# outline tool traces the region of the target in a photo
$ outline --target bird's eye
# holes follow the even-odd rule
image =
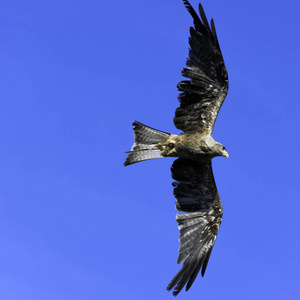
[[[222,150],[225,151],[226,151],[226,149],[223,145]]]

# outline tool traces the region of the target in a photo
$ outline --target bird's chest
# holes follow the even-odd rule
[[[196,160],[206,158],[210,155],[211,150],[210,146],[211,142],[210,141],[210,137],[206,137],[208,136],[201,134],[195,133],[193,134],[183,134],[178,136],[178,140],[176,144],[176,151],[179,157],[183,157],[187,158],[196,159]]]

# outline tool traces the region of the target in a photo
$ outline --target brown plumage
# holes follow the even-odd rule
[[[203,277],[221,223],[223,211],[222,206],[214,179],[211,162],[212,158],[218,156],[229,156],[224,146],[213,139],[212,134],[216,119],[228,91],[228,76],[218,41],[213,20],[210,27],[203,9],[199,3],[200,18],[192,7],[189,2],[185,0],[184,4],[193,18],[194,26],[190,30],[189,46],[190,44],[189,57],[186,63],[187,67],[182,69],[182,75],[189,79],[181,81],[178,85],[180,106],[175,110],[174,125],[184,133],[175,135],[153,129],[136,121],[133,121],[135,142],[124,164],[126,166],[144,160],[166,157],[179,157],[174,162],[171,169],[173,179],[174,193],[176,200],[175,208],[183,213],[177,213],[176,219],[179,225],[180,235],[179,240],[180,242],[178,264],[183,263],[182,268],[170,282],[167,289],[172,290],[175,297],[186,285],[186,291],[190,288],[200,270]]]

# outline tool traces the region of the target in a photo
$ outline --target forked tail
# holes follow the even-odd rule
[[[129,153],[123,166],[125,166],[146,160],[158,158],[162,158],[160,151],[155,145],[162,140],[162,139],[171,134],[164,132],[160,131],[147,126],[139,122],[135,121],[134,120],[133,124],[134,136],[134,144],[131,150],[125,153]]]

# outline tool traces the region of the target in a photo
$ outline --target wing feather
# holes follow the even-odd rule
[[[181,269],[170,282],[167,288],[169,290],[174,289],[173,294],[176,296],[183,288],[186,284],[186,291],[190,288],[200,270],[203,277],[211,253],[221,223],[223,211],[222,206],[215,183],[212,170],[211,161],[197,161],[180,158],[175,160],[171,168],[172,176],[176,181],[173,185],[174,187],[174,194],[176,198],[176,209],[183,212],[177,214],[176,219],[180,232],[179,243],[180,241],[179,254],[177,264],[184,263]]]
[[[209,32],[210,29],[209,24],[206,17],[204,10],[200,2],[199,5],[199,9],[200,15],[204,25]]]

